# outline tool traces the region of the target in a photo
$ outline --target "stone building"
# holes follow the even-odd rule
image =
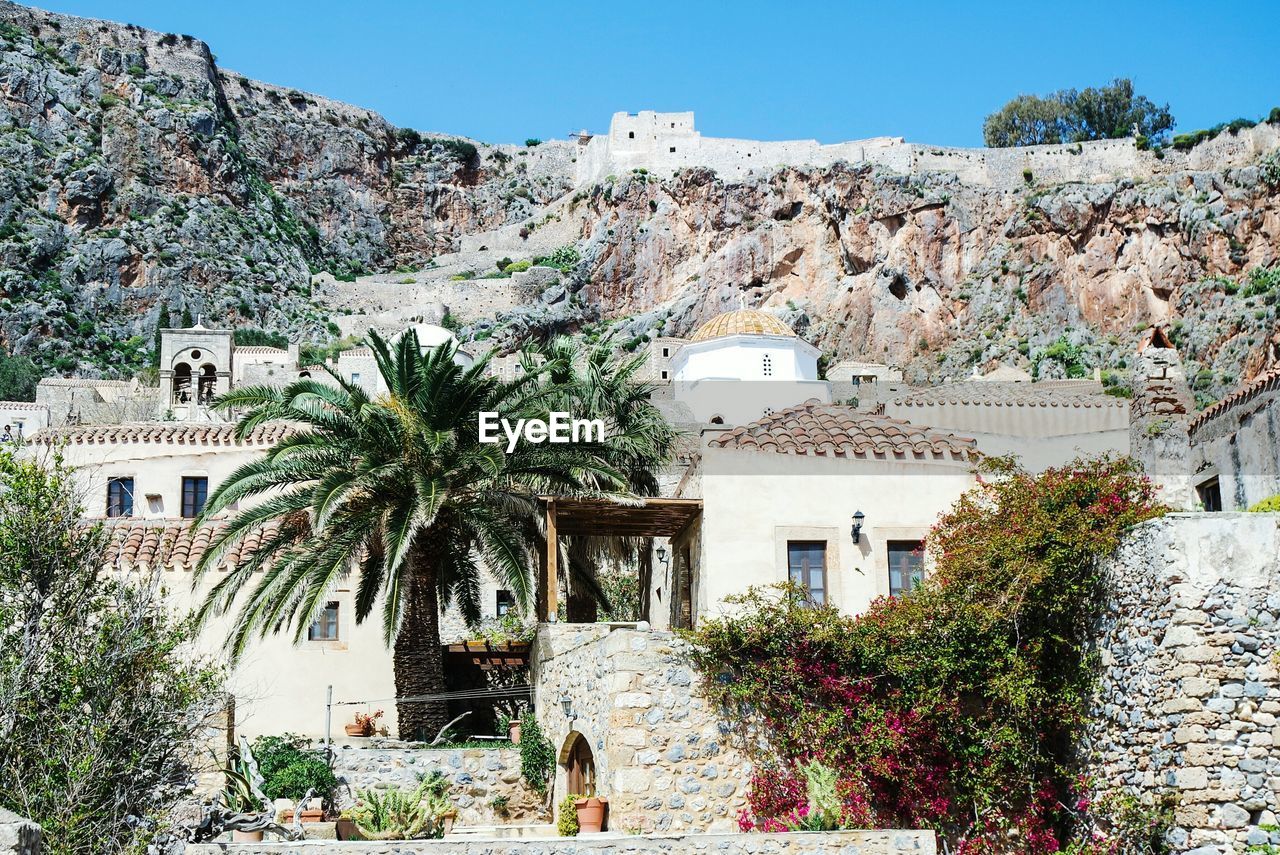
[[[853,615],[866,609],[875,598],[910,591],[926,573],[925,536],[942,512],[975,483],[976,444],[972,439],[847,407],[810,401],[728,431],[712,433],[689,467],[676,495],[701,499],[701,513],[671,544],[670,562],[665,564],[666,591],[654,599],[664,610],[649,615],[658,626],[694,627],[701,616],[722,611],[727,596],[789,580],[802,584],[816,602],[830,603]]]
[[[1198,502],[1207,510],[1243,510],[1267,498],[1280,494],[1280,360],[1274,366],[1190,420],[1187,426],[1191,455],[1191,474]]]

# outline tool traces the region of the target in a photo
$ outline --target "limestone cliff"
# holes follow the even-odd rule
[[[756,172],[728,182],[699,167],[662,179],[638,170],[574,188],[576,145],[498,146],[396,128],[372,112],[219,70],[208,47],[196,39],[49,13],[4,3],[0,8],[0,325],[6,345],[61,373],[128,375],[146,363],[162,310],[176,323],[184,311],[212,323],[253,326],[319,341],[363,319],[313,273],[333,272],[360,298],[376,299],[383,289],[412,313],[420,283],[436,302],[442,281],[493,269],[493,260],[531,258],[560,243],[576,243],[582,261],[537,309],[474,328],[484,335],[578,326],[594,316],[610,323],[599,331],[633,347],[645,333],[684,334],[715,313],[743,302],[775,307],[832,357],[894,361],[916,378],[964,375],[997,362],[1037,366],[1042,377],[1101,369],[1123,374],[1139,330],[1152,323],[1168,324],[1205,402],[1261,368],[1280,296],[1280,166],[1277,157],[1098,183],[1010,188],[968,184],[947,173],[897,174],[883,167],[838,165]]]

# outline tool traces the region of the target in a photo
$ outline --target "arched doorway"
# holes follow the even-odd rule
[[[184,404],[190,402],[191,394],[192,370],[190,365],[184,362],[176,365],[173,374],[172,385],[173,403]]]
[[[581,733],[574,731],[567,738],[561,752],[560,761],[565,771],[566,794],[577,794],[587,796],[596,796],[596,782],[594,758],[588,741]]]

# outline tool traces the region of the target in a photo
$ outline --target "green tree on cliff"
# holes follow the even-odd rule
[[[1167,104],[1160,107],[1144,96],[1135,94],[1132,80],[1116,79],[1108,86],[1061,90],[1046,96],[1020,95],[1007,103],[998,111],[987,116],[983,128],[985,145],[992,147],[1066,143],[1129,137],[1136,126],[1138,136],[1154,142],[1165,138],[1175,123]]]

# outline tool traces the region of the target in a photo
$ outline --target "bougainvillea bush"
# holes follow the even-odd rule
[[[833,770],[844,826],[936,828],[962,853],[1063,851],[1074,832],[1088,826],[1090,842],[1071,844],[1075,852],[1109,852],[1108,823],[1084,819],[1087,807],[1072,769],[1073,745],[1082,728],[1096,668],[1088,637],[1107,593],[1100,560],[1113,551],[1128,528],[1162,513],[1149,484],[1130,461],[1106,458],[1082,461],[1033,476],[1002,460],[988,462],[979,483],[940,520],[926,541],[931,564],[927,582],[906,596],[878,600],[858,618],[806,603],[803,591],[788,587],[755,589],[737,598],[731,615],[705,622],[693,636],[711,696],[765,742],[741,826],[766,830],[803,827],[815,804],[807,784],[815,762]]]

